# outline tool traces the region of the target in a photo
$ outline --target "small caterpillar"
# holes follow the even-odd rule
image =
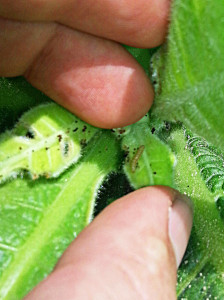
[[[137,165],[138,161],[140,158],[145,148],[144,144],[143,146],[142,144],[138,149],[136,153],[132,159],[130,163],[131,171],[132,173],[136,173],[135,172]]]

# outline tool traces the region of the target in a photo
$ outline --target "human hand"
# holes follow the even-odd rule
[[[176,270],[181,260],[187,244],[192,224],[192,209],[188,198],[169,188],[161,187],[151,187],[136,191],[116,201],[105,209],[77,238],[65,252],[52,274],[35,288],[24,300],[59,300],[63,299],[70,300],[74,299],[81,300],[91,299],[104,300],[108,299],[137,300],[145,299],[168,300],[176,299]]]
[[[84,120],[94,125],[107,128],[120,127],[137,121],[148,111],[153,99],[153,90],[143,71],[129,54],[116,41],[139,47],[153,47],[162,43],[166,30],[169,0],[112,1],[101,0],[91,6],[90,0],[79,2],[71,0],[65,1],[32,1],[20,3],[12,0],[0,0],[0,76],[13,76],[24,75],[31,83]],[[176,194],[168,188],[156,187],[139,190],[131,194],[109,206],[81,233],[64,254],[53,273],[26,297],[26,299],[135,299],[175,299],[176,269],[185,251],[192,223],[191,209],[180,199],[175,201],[170,212],[169,208]]]
[[[165,37],[169,4],[169,0],[130,0],[118,1],[100,0],[96,1],[54,0],[45,1],[41,0],[18,1],[12,0],[0,0],[0,76],[14,76],[23,75],[36,87],[84,120],[96,126],[108,128],[121,127],[137,121],[148,111],[153,99],[153,90],[144,72],[127,51],[117,43],[112,40],[139,47],[153,47],[161,44]]]

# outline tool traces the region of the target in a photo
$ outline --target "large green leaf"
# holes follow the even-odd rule
[[[97,195],[97,191],[103,180],[110,172],[116,169],[119,159],[119,145],[110,133],[101,131],[86,147],[86,153],[78,165],[73,166],[57,179],[41,179],[34,181],[27,179],[18,179],[5,184],[0,189],[0,299],[5,299],[16,300],[20,299],[36,284],[51,271],[60,256],[69,244],[91,219],[95,201]]]
[[[224,149],[224,133],[223,129],[224,123],[224,63],[223,59],[224,51],[224,4],[223,0],[209,1],[211,0],[190,0],[186,1],[178,0],[174,0],[172,7],[171,23],[167,43],[154,57],[152,64],[153,68],[153,76],[156,83],[157,94],[155,106],[155,113],[166,120],[177,120],[181,121],[190,129],[194,132],[204,137],[213,144]]]
[[[191,136],[188,133],[186,138],[182,129],[173,132],[170,137],[169,143],[176,155],[177,163],[175,170],[175,180],[176,188],[191,197],[194,203],[195,208],[193,233],[191,238],[191,242],[179,272],[179,284],[177,288],[180,299],[223,299],[224,281],[223,275],[224,273],[224,226],[220,211],[216,203],[217,199],[222,199],[224,195],[223,186],[219,184],[215,175],[224,169],[222,160],[212,159],[217,150],[210,146],[201,139]],[[212,167],[215,180],[204,180],[205,170],[209,169]]]
[[[81,146],[88,143],[98,129],[85,123],[55,103],[49,103],[32,109],[23,115],[13,130],[8,131],[0,136],[0,183],[11,176],[15,177],[18,173],[22,174],[26,169],[34,180],[42,175],[48,177],[57,177],[67,168],[78,160],[81,155]]]

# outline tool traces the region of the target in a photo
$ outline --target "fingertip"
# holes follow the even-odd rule
[[[123,47],[116,43],[75,31],[60,25],[59,25],[54,35],[25,74],[26,78],[36,87],[43,91],[50,97],[85,121],[97,127],[108,128],[122,127],[138,121],[149,109],[152,104],[153,98],[153,89],[143,69]]]
[[[98,72],[96,76],[101,82],[105,81],[102,89],[98,90],[94,93],[92,93],[91,98],[86,98],[79,102],[78,105],[85,103],[85,109],[75,107],[73,103],[70,108],[73,112],[78,114],[80,118],[97,127],[108,129],[127,126],[140,120],[149,110],[153,102],[154,92],[150,83],[144,72],[135,62],[132,66],[114,66],[114,71],[111,66],[110,74],[107,74],[106,67],[102,68],[102,73]]]
[[[73,297],[80,299],[89,299],[93,295],[97,295],[97,299],[106,299],[118,295],[122,299],[148,299],[149,294],[151,299],[163,299],[165,294],[168,299],[175,299],[176,270],[175,261],[168,235],[168,210],[173,200],[174,195],[173,190],[165,187],[149,187],[134,192],[114,202],[110,205],[100,214],[96,218],[77,238],[66,251],[52,274],[43,282],[29,295],[27,299],[59,299]]]

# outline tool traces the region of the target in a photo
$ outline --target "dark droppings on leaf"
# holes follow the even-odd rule
[[[19,150],[22,150],[22,147],[20,145]]]
[[[154,127],[151,129],[151,133],[154,134],[156,130]]]
[[[168,132],[171,128],[171,127],[170,123],[166,122],[165,123],[165,128]]]
[[[85,126],[84,124],[82,131],[83,132],[85,132],[87,128],[86,124]]]
[[[25,136],[30,139],[34,139],[35,138],[35,134],[34,131],[33,131],[30,129],[29,129],[26,134]]]
[[[158,174],[156,173],[158,172],[153,172],[154,175]]]
[[[87,142],[86,143],[86,139],[83,139],[80,141],[81,145],[82,146],[86,146]]]
[[[124,151],[124,158],[125,158],[129,155],[129,151]]]
[[[57,135],[59,143],[60,143],[62,139],[62,135],[58,134],[60,135]]]
[[[123,150],[125,151],[129,151],[129,148],[131,148],[127,145],[123,145]]]
[[[49,147],[44,148],[47,150],[45,151],[49,150]]]
[[[78,126],[77,128],[73,129],[73,132],[76,132],[78,130]]]
[[[125,133],[127,131],[124,129],[120,129],[119,132],[121,134]]]

